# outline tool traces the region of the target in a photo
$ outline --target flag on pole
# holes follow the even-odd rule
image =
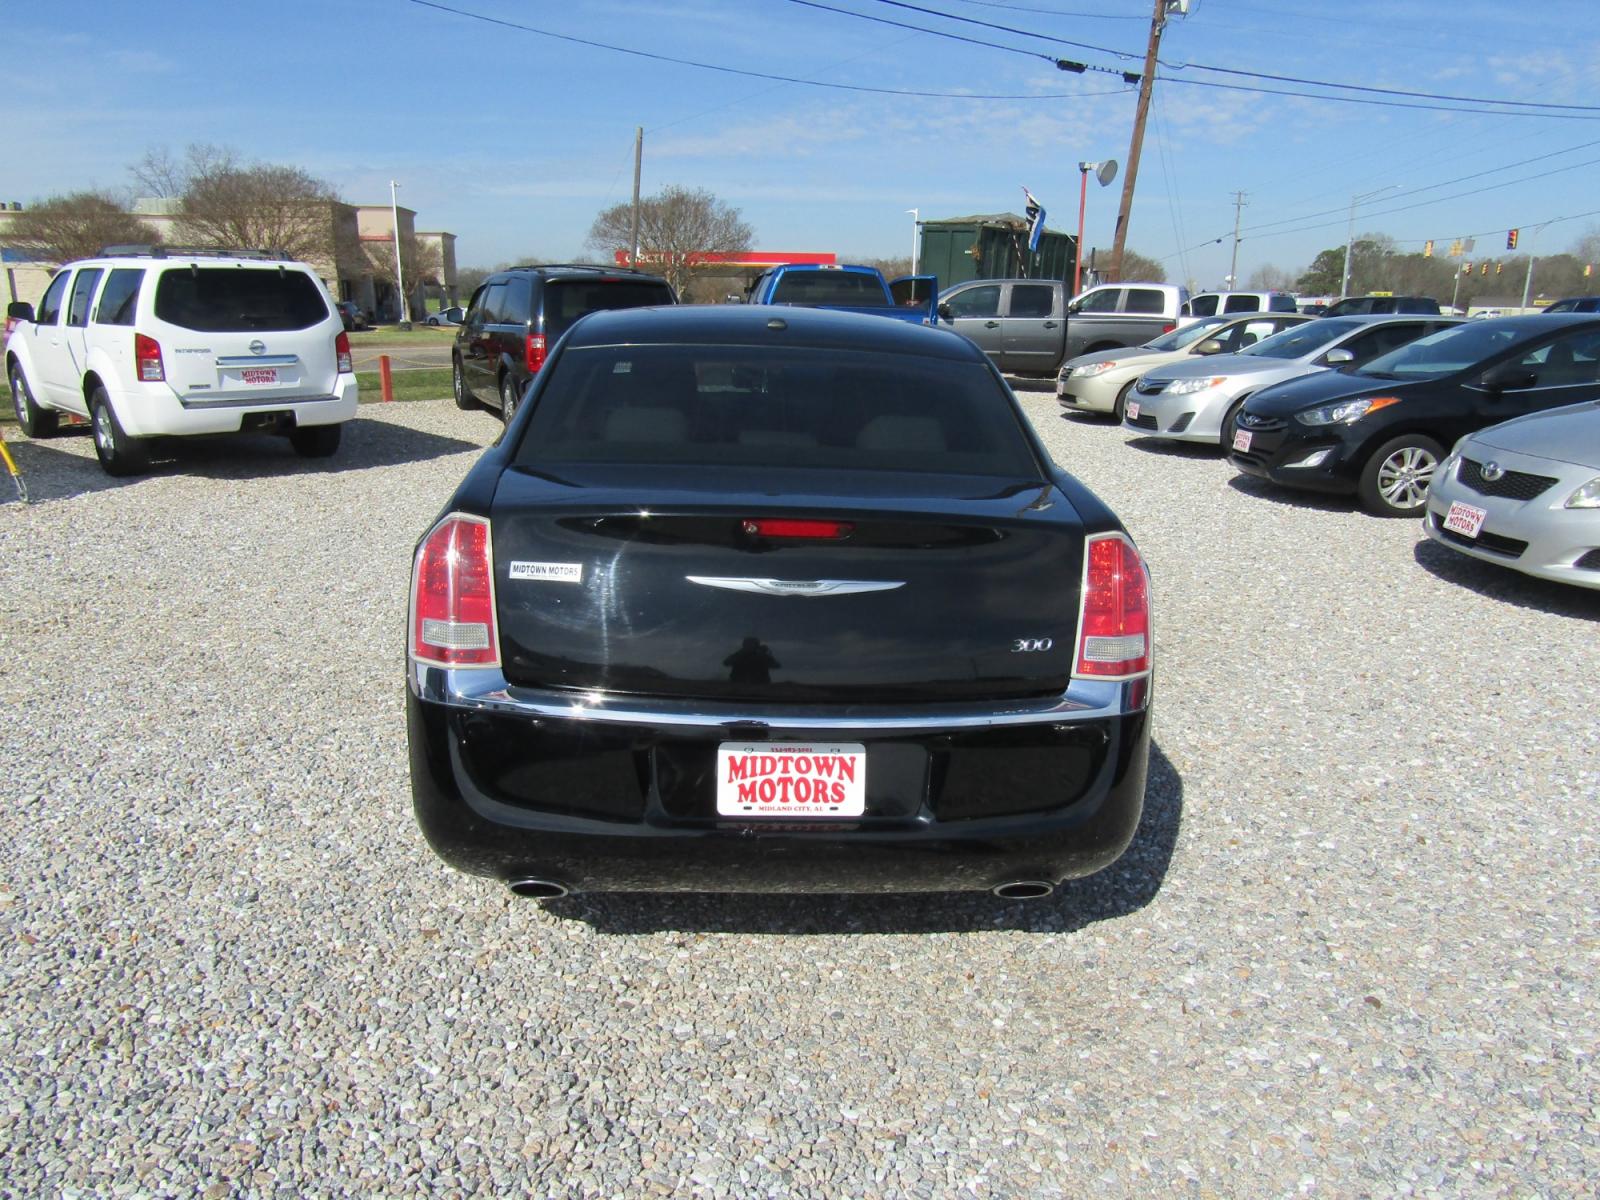
[[[1027,188],[1023,186],[1025,198],[1025,214],[1029,223],[1029,237],[1028,248],[1030,253],[1036,252],[1043,232],[1046,213],[1043,207]]]

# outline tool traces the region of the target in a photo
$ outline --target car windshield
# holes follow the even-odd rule
[[[1284,330],[1238,352],[1242,355],[1289,360],[1311,357],[1332,343],[1357,330],[1368,326],[1370,322],[1332,318],[1322,318]]]
[[[1039,479],[1042,471],[1012,403],[986,364],[853,351],[708,345],[634,345],[568,349],[547,367],[527,431],[518,448],[517,464],[534,469],[576,463],[894,471]]]
[[[1545,330],[1491,323],[1467,323],[1452,326],[1416,340],[1378,357],[1360,367],[1355,373],[1389,379],[1418,380],[1444,377],[1472,367],[1521,341],[1526,341],[1541,335]]]
[[[1218,327],[1228,323],[1229,319],[1222,317],[1200,318],[1194,323],[1162,335],[1144,344],[1145,348],[1160,351],[1174,351],[1183,349],[1203,339]]]

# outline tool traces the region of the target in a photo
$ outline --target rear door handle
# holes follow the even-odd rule
[[[1053,329],[1057,327],[1057,323],[1054,320],[1044,322],[1043,328],[1048,329]]]
[[[993,329],[999,327],[999,322],[991,320],[985,322],[985,328]]]

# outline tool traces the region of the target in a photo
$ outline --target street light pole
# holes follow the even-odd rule
[[[904,211],[913,216],[913,237],[911,263],[911,274],[916,275],[918,271],[919,259],[919,238],[920,212],[917,207]]]
[[[1077,296],[1081,290],[1082,246],[1085,224],[1087,177],[1089,171],[1099,164],[1080,161],[1078,165],[1080,172],[1080,201],[1077,240],[1074,256],[1074,276],[1072,296]]]
[[[1389,185],[1365,194],[1353,196],[1351,202],[1346,251],[1344,258],[1343,271],[1339,293],[1339,298],[1343,298],[1348,291],[1351,274],[1351,258],[1353,249],[1355,212],[1358,204],[1390,191],[1398,189],[1402,185]]]
[[[392,221],[396,259],[396,284],[400,302],[400,329],[410,329],[409,308],[404,288],[400,233],[398,219],[397,192],[398,184],[391,179],[391,197]]]

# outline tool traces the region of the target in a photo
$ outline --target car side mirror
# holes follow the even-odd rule
[[[954,315],[952,309],[948,304],[942,303],[937,306],[937,312],[939,317],[944,320],[954,320]]]
[[[1066,312],[1069,316],[1080,313],[1082,307],[1081,302],[1075,301],[1068,304],[1066,308]]]
[[[1496,392],[1533,386],[1537,381],[1537,372],[1532,368],[1516,363],[1505,363],[1490,370],[1483,375],[1481,381],[1483,387]]]
[[[1324,357],[1325,363],[1332,368],[1355,362],[1355,354],[1347,348],[1339,347],[1328,351]]]
[[[33,323],[35,318],[33,308],[30,302],[22,301],[16,301],[8,304],[6,317],[11,320],[22,321]]]
[[[1213,338],[1202,341],[1195,349],[1194,354],[1202,356],[1213,355],[1223,352],[1224,348],[1223,343],[1218,339]]]

